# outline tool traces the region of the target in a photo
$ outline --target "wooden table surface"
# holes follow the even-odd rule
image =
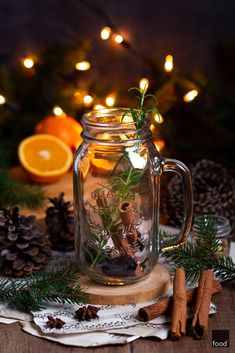
[[[36,337],[22,331],[19,323],[15,323],[10,325],[0,324],[0,353],[60,353],[64,352],[69,353],[108,353],[110,352],[117,353],[196,353],[200,352],[229,353],[235,353],[235,281],[224,284],[222,292],[213,297],[213,301],[217,306],[218,313],[209,318],[209,328],[208,337],[202,341],[194,340],[191,336],[187,336],[178,342],[174,342],[169,339],[164,341],[160,341],[156,339],[140,339],[128,344],[116,346],[111,345],[95,348],[85,348],[66,346],[44,339]],[[230,336],[230,344],[229,348],[218,348],[212,347],[212,330],[229,330]],[[53,191],[58,190],[58,186],[64,187],[66,183],[66,190],[63,188],[59,189],[66,191],[67,196],[71,196],[72,185],[70,184],[71,176],[68,175],[53,188],[49,195],[53,196]]]
[[[40,338],[38,338],[22,331],[19,323],[15,323],[10,325],[0,324],[0,353],[64,353],[62,352],[71,353],[151,353],[205,353],[209,352],[214,353],[235,353],[235,282],[224,285],[222,293],[218,294],[214,297],[213,302],[217,305],[218,313],[209,318],[209,328],[208,337],[202,341],[194,340],[191,336],[187,336],[178,342],[174,342],[169,339],[164,341],[160,341],[156,339],[140,339],[128,344],[116,346],[111,345],[95,348],[83,348],[66,346]],[[230,331],[230,344],[229,348],[216,348],[212,347],[211,340],[212,330],[226,330]]]

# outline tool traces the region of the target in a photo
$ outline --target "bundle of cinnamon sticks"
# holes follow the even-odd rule
[[[171,335],[172,339],[177,340],[184,336],[186,331],[187,304],[195,303],[194,313],[191,326],[192,332],[197,339],[202,339],[208,334],[208,321],[211,296],[221,291],[222,287],[220,283],[214,280],[214,273],[210,270],[204,270],[201,274],[198,287],[186,291],[185,272],[183,268],[178,268],[176,271],[173,284],[173,296],[162,300],[146,307],[140,308],[138,312],[138,318],[142,321],[149,321],[169,311],[172,311]]]

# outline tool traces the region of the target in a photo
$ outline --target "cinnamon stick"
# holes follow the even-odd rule
[[[195,337],[199,339],[203,339],[207,335],[208,331],[208,326],[209,310],[210,306],[211,298],[213,292],[214,274],[212,270],[206,270],[201,273],[201,275],[199,280],[199,284],[196,298],[195,310],[192,322],[192,330]]]
[[[177,340],[178,340],[183,336],[186,334],[186,324],[187,308],[186,287],[185,272],[184,268],[177,268],[175,274],[173,284],[173,305],[172,314],[171,331],[171,335],[172,339]]]
[[[142,321],[146,322],[151,320],[162,315],[163,314],[170,311],[172,308],[172,304],[173,302],[172,297],[165,298],[155,303],[145,307],[139,309],[138,313],[138,317],[140,321]],[[193,288],[186,291],[187,304],[189,304],[193,302],[195,298],[197,290],[197,288]],[[213,286],[213,293],[211,294],[215,294],[221,291],[222,287],[220,283],[218,281],[214,281]]]
[[[133,205],[131,201],[126,200],[126,201],[121,202],[118,208],[119,210],[121,219],[123,224],[126,228],[128,231],[128,238],[131,244],[137,240],[139,236],[137,230],[135,226],[136,220],[136,216]]]
[[[128,239],[120,237],[122,236],[118,234],[113,234],[112,237],[113,242],[115,247],[119,250],[121,254],[133,257],[134,256],[133,249],[128,240]]]

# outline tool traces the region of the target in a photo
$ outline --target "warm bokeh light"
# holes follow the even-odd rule
[[[94,104],[94,108],[93,106],[94,110],[98,110],[103,109],[106,107],[100,104],[96,104],[95,106]]]
[[[0,95],[0,105],[2,105],[6,103],[6,98],[2,95]]]
[[[115,98],[112,96],[107,96],[105,102],[108,107],[110,107],[114,106],[115,102]]]
[[[23,61],[23,66],[28,69],[31,69],[34,65],[35,64],[33,59],[31,58],[25,58]]]
[[[149,80],[146,78],[141,78],[139,82],[139,86],[142,91],[146,90],[144,91],[146,91],[149,85]]]
[[[150,130],[153,131],[155,130],[155,128],[154,124],[151,124],[150,126]]]
[[[100,36],[102,40],[106,40],[110,37],[111,33],[111,28],[107,26],[106,26],[101,30],[100,35]]]
[[[155,146],[159,153],[162,149],[163,149],[165,145],[165,141],[161,140],[155,140],[157,141],[153,141],[153,142]]]
[[[77,89],[74,93],[74,96],[76,103],[80,104],[78,103],[82,103],[83,99],[83,97],[82,93],[78,90]]]
[[[185,102],[188,102],[186,103],[193,101],[198,94],[199,92],[195,89],[194,89],[190,91],[185,94],[183,98]]]
[[[91,65],[90,64],[88,61],[82,61],[77,63],[76,62],[75,68],[80,71],[84,71],[89,70]]]
[[[162,124],[164,122],[164,118],[162,116],[158,111],[156,114],[155,112],[154,118],[155,122],[159,124]]]
[[[92,103],[93,99],[93,97],[89,95],[85,95],[83,98],[83,103],[88,106]]]
[[[55,108],[54,106],[52,110],[54,114],[55,115],[59,117],[63,117],[65,114],[61,107],[59,106],[55,106]]]
[[[123,41],[124,40],[122,35],[118,34],[115,34],[113,38],[114,40],[117,44],[121,44]]]
[[[165,71],[170,72],[172,71],[173,67],[173,56],[171,55],[167,55],[165,59],[165,65],[164,63]]]

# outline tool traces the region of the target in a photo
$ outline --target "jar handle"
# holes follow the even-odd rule
[[[189,234],[191,226],[193,214],[193,195],[192,182],[190,172],[188,168],[187,168],[185,164],[177,160],[165,158],[162,159],[162,172],[173,172],[179,175],[181,179],[183,187],[184,199],[184,216],[183,223],[181,227],[181,230],[179,234],[176,238],[177,244],[169,246],[163,247],[161,251],[169,250],[183,244],[186,240]]]

